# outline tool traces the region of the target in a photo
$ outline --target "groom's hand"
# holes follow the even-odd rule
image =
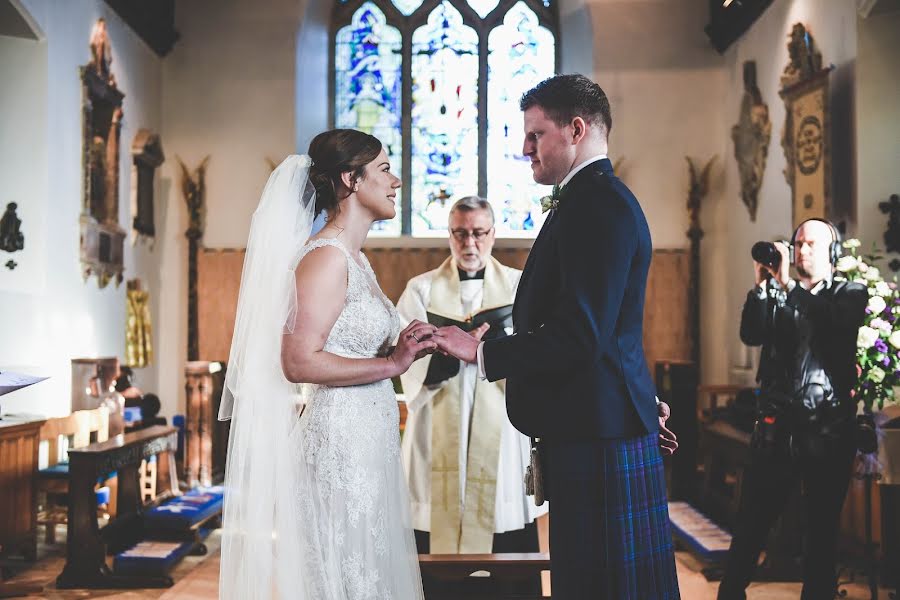
[[[672,431],[667,428],[665,424],[670,415],[670,410],[668,404],[661,401],[658,405],[659,431],[659,442],[662,455],[672,455],[678,447],[676,435]]]
[[[447,355],[451,355],[467,363],[477,363],[477,349],[479,344],[479,340],[455,326],[449,326],[438,329],[432,339],[437,343],[437,347],[439,351]]]

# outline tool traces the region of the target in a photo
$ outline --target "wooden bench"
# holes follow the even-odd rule
[[[160,455],[157,460],[161,484],[156,501],[160,502],[180,493],[175,476],[174,453],[177,447],[177,431],[175,427],[159,425],[69,451],[70,469],[70,496],[68,518],[66,564],[57,581],[58,588],[150,588],[169,587],[174,583],[169,576],[153,576],[117,575],[111,571],[106,562],[107,548],[113,553],[119,552],[139,542],[144,535],[141,494],[138,469],[142,461],[154,455]],[[97,508],[94,487],[98,475],[118,471],[117,516],[101,530],[98,525],[96,515]]]
[[[549,553],[533,553],[463,554],[419,554],[419,563],[427,600],[454,600],[458,599],[475,600],[499,600],[505,598],[521,600],[536,600],[542,597],[539,593],[530,595],[523,595],[514,591],[516,584],[530,580],[535,581],[540,579],[541,572],[550,569]],[[481,571],[489,573],[489,577],[473,577],[472,574]]]

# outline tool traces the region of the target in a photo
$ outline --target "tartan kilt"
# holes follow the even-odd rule
[[[550,491],[550,532],[552,596],[564,600],[572,600],[584,598],[618,600],[670,600],[680,598],[668,512],[663,462],[659,449],[657,431],[637,438],[550,444],[548,448],[548,475]]]

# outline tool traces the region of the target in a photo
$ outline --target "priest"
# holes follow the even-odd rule
[[[411,497],[413,523],[419,553],[443,553],[538,552],[536,517],[547,512],[548,504],[538,507],[525,494],[523,476],[530,457],[530,440],[511,425],[505,409],[505,381],[489,382],[478,379],[477,367],[437,353],[416,362],[400,379],[409,410],[401,449]],[[456,201],[449,213],[449,244],[452,255],[436,269],[411,279],[396,305],[404,325],[415,319],[441,325],[455,321],[478,339],[491,339],[511,333],[511,307],[522,271],[504,266],[491,256],[495,239],[494,214],[489,202],[473,195]]]

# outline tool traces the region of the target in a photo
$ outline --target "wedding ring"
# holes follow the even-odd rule
[[[414,334],[416,333],[410,333],[410,337],[412,337],[418,343],[420,342],[419,338]]]

